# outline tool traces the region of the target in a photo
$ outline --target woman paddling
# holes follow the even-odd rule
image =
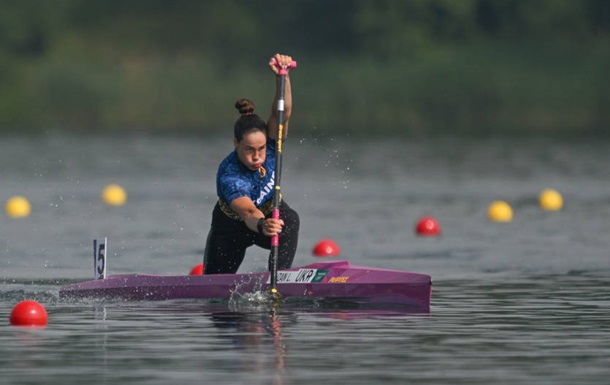
[[[207,240],[204,256],[204,274],[213,274],[236,273],[245,256],[246,249],[255,244],[266,249],[271,249],[271,237],[279,233],[281,246],[278,257],[278,269],[290,268],[297,248],[299,225],[299,215],[282,200],[280,204],[281,219],[272,219],[275,172],[275,149],[278,132],[278,118],[277,107],[279,82],[276,82],[276,92],[274,97],[270,116],[267,122],[255,113],[255,104],[247,99],[239,99],[235,105],[241,115],[234,124],[234,150],[220,164],[217,174],[217,194],[219,199],[213,210],[211,227]],[[283,140],[286,136],[292,107],[292,98],[289,75],[285,76],[283,127]],[[278,75],[278,67],[289,68],[292,58],[286,55],[277,54],[270,60],[269,65],[274,74]]]

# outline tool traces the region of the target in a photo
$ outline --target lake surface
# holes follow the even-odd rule
[[[597,140],[495,139],[402,139],[363,141],[327,136],[300,138],[293,134],[285,146],[283,189],[285,199],[301,215],[301,237],[295,267],[316,261],[311,252],[318,240],[331,237],[341,248],[341,257],[355,264],[414,271],[431,275],[434,283],[430,313],[417,314],[385,309],[358,309],[329,301],[288,301],[275,310],[257,301],[71,302],[58,299],[58,290],[65,283],[92,279],[92,239],[109,237],[108,275],[126,273],[186,274],[201,260],[215,198],[216,165],[232,148],[232,138],[152,136],[71,136],[51,134],[35,137],[7,136],[0,141],[0,202],[15,194],[25,195],[32,204],[32,214],[19,220],[0,215],[0,383],[15,384],[117,383],[156,384],[203,382],[221,384],[607,384],[610,370],[610,142]],[[44,328],[10,327],[8,317],[15,303],[32,298],[46,306],[50,324]],[[554,188],[563,195],[565,206],[560,212],[547,212],[538,207],[537,196],[544,188]],[[122,185],[129,195],[126,205],[117,207],[106,206],[99,197],[103,188],[112,182]],[[507,224],[487,220],[488,205],[498,199],[511,204],[515,218]],[[239,272],[264,271],[269,252],[251,247]],[[413,230],[422,216],[434,216],[441,225],[441,237],[418,237]]]

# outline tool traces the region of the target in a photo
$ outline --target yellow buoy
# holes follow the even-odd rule
[[[539,198],[539,203],[541,208],[545,210],[554,211],[560,210],[563,206],[563,199],[560,193],[553,189],[545,189],[540,193]]]
[[[488,211],[488,216],[490,220],[498,222],[511,222],[513,215],[513,211],[509,204],[504,201],[495,201],[490,204]]]
[[[7,215],[12,218],[20,218],[29,216],[31,211],[31,207],[29,202],[26,198],[22,196],[16,195],[8,199],[6,203],[5,210]]]
[[[120,206],[124,204],[127,199],[127,195],[124,189],[120,186],[115,184],[110,185],[106,186],[102,193],[102,198],[103,202],[109,205],[116,206]]]

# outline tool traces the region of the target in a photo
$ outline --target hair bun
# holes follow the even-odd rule
[[[248,99],[243,98],[238,100],[235,104],[236,109],[238,110],[241,115],[248,115],[253,113],[255,109],[256,106],[254,102],[253,102]]]

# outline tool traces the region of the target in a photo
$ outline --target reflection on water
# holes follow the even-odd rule
[[[273,384],[285,384],[284,378],[286,353],[286,346],[281,332],[287,317],[283,322],[275,309],[267,313],[237,312],[219,312],[210,314],[213,325],[222,331],[218,337],[228,339],[235,348],[241,350],[239,357],[241,362],[236,363],[237,369],[243,372],[255,374],[259,376],[267,374],[273,377]]]

